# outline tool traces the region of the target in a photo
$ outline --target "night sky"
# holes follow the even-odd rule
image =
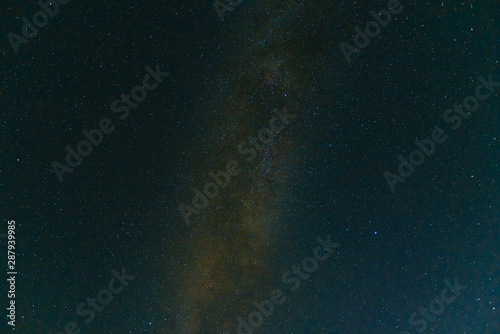
[[[6,0],[1,2],[0,75],[0,237],[2,333],[89,334],[159,333],[174,334],[416,334],[500,334],[500,129],[498,119],[500,108],[500,4],[499,0],[412,1],[235,1],[231,3],[204,1],[60,1],[58,13],[52,12],[37,33],[21,27],[42,9],[35,0]],[[8,298],[7,232],[11,220],[15,220],[16,298]],[[7,317],[10,300],[15,300],[15,329]]]

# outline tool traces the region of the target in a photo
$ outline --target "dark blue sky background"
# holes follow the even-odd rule
[[[370,11],[386,8],[386,1],[243,2],[220,21],[211,2],[177,1],[124,1],[119,3],[72,0],[15,55],[6,35],[11,31],[20,34],[21,16],[31,17],[39,8],[35,1],[8,1],[0,5],[2,35],[0,71],[1,142],[0,186],[1,234],[7,231],[7,220],[16,219],[17,289],[16,333],[58,333],[69,320],[79,322],[83,333],[236,333],[237,318],[255,310],[252,301],[268,299],[271,291],[281,286],[289,298],[256,333],[418,333],[407,319],[438,296],[446,280],[457,278],[469,288],[424,332],[476,334],[500,333],[499,311],[499,137],[500,87],[455,132],[442,119],[443,112],[473,93],[480,75],[500,80],[498,45],[500,5],[499,1],[457,1],[453,3],[402,1],[403,11],[348,64],[339,48],[339,42],[352,43],[355,28],[371,20]],[[189,227],[177,209],[180,202],[192,205],[192,187],[202,188],[210,170],[220,170],[229,159],[241,159],[235,147],[269,123],[271,109],[285,107],[298,115],[255,162],[249,163]],[[107,116],[117,128],[59,184],[50,163],[64,160],[66,144],[74,147],[83,137],[81,129],[94,129]],[[406,157],[417,148],[413,140],[429,138],[434,127],[442,127],[449,138],[392,193],[382,173],[397,173],[398,155]],[[282,273],[311,254],[317,238],[329,235],[342,246],[294,293],[281,280]],[[112,102],[142,82],[147,67],[158,65],[170,74],[123,122],[109,109]],[[106,288],[114,270],[123,268],[136,277],[88,326],[75,312],[76,306]],[[7,305],[6,293],[1,292],[1,306]],[[7,263],[6,250],[0,253],[1,263]]]

